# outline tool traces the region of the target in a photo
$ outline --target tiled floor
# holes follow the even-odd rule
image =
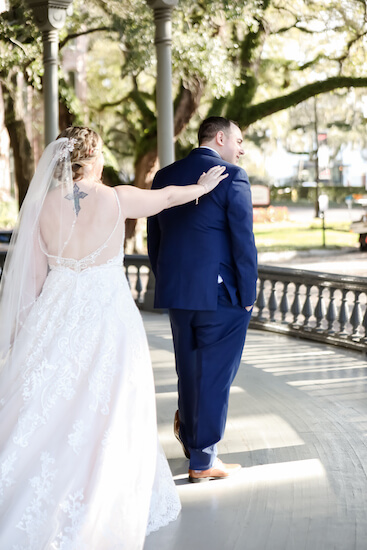
[[[257,331],[249,331],[241,367],[232,388],[226,434],[219,446],[219,455],[226,462],[239,462],[243,467],[239,474],[230,479],[192,485],[187,482],[188,463],[174,437],[172,427],[177,400],[173,353],[168,319],[166,315],[144,313],[143,317],[148,336],[156,382],[157,409],[160,439],[170,463],[182,503],[183,510],[178,520],[147,538],[145,550],[367,550],[367,364],[365,356],[336,348]]]

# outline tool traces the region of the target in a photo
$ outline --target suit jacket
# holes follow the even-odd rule
[[[224,161],[215,151],[205,148],[196,148],[186,158],[179,160],[157,172],[153,182],[153,189],[163,188],[168,185],[185,185],[196,183],[203,171],[207,171],[214,165],[224,165],[229,175],[210,193],[201,197],[197,205],[193,202],[166,210],[148,219],[148,251],[153,271],[156,277],[155,298],[155,307],[196,310],[217,310],[218,286],[218,274],[222,277],[233,304],[239,304],[243,307],[254,304],[256,294],[257,266],[257,256],[253,232],[253,217],[250,184],[246,173],[242,168]]]

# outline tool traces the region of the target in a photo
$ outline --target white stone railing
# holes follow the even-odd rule
[[[258,292],[250,327],[309,339],[367,352],[367,278],[338,275],[270,266],[260,265],[258,271]],[[134,297],[140,308],[153,311],[154,278],[150,270],[149,257],[142,255],[128,255],[125,259],[125,268]]]

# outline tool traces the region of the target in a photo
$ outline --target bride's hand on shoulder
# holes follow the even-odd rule
[[[209,169],[208,172],[203,172],[196,184],[202,185],[204,188],[206,193],[208,193],[214,189],[220,182],[228,176],[228,173],[223,173],[227,167],[218,165]]]
[[[159,189],[151,190],[141,189],[131,186],[123,185],[116,188],[120,200],[124,218],[129,218],[133,219],[155,215],[165,209],[184,204],[196,200],[203,195],[213,190],[229,174],[223,174],[225,167],[217,165],[211,168],[207,173],[203,173],[196,184],[183,185],[171,185]]]

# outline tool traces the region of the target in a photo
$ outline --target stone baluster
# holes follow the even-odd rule
[[[131,288],[131,283],[130,279],[129,266],[125,265],[125,270],[126,278],[130,288]]]
[[[335,301],[335,288],[330,287],[332,288],[329,288],[329,302],[326,315],[326,319],[328,323],[328,332],[331,334],[335,333],[334,328],[334,322],[337,318],[336,314]]]
[[[291,308],[291,312],[293,315],[293,324],[297,324],[298,320],[298,317],[301,311],[300,302],[300,288],[301,284],[296,282],[295,287],[295,293],[293,302]]]
[[[363,340],[365,345],[367,346],[367,303],[365,309],[365,310],[362,322],[361,324],[363,329],[364,329],[364,336]]]
[[[362,321],[360,325],[363,328],[364,332],[364,336],[363,340],[367,347],[367,303],[366,303],[363,317]],[[362,337],[361,338],[362,340]]]
[[[361,307],[360,302],[360,296],[361,292],[357,291],[354,292],[355,297],[354,304],[350,319],[350,322],[352,326],[352,331],[351,338],[359,338],[360,334],[360,330],[362,319]]]
[[[325,314],[324,299],[323,294],[323,290],[320,286],[318,289],[318,300],[316,305],[314,315],[315,313],[316,323],[316,329],[320,331],[321,330],[323,330],[322,326],[322,322],[324,318]]]
[[[274,322],[275,320],[275,313],[277,310],[277,301],[275,291],[276,284],[277,280],[275,280],[271,282],[271,292],[268,303],[269,315],[269,317],[270,321]]]
[[[282,296],[280,304],[281,320],[282,324],[286,324],[286,318],[288,311],[289,313],[288,294],[288,288],[289,282],[284,282],[283,285],[283,289]]]
[[[264,279],[260,279],[260,284],[258,292],[257,299],[255,303],[255,307],[256,307],[258,311],[256,316],[259,320],[263,320],[264,319],[263,315],[263,311],[265,307],[264,287],[265,281]]]
[[[143,287],[142,284],[140,269],[140,266],[138,266],[137,269],[137,276],[135,288],[137,295],[136,301],[139,302],[141,301],[141,295]]]
[[[302,309],[302,313],[304,317],[304,324],[303,322],[304,327],[310,326],[309,325],[310,319],[312,315],[312,308],[310,295],[311,295],[312,284],[307,284],[306,287],[306,298]]]
[[[349,314],[347,297],[348,291],[347,289],[343,289],[342,292],[342,297],[338,318],[339,326],[339,330],[340,334],[347,335],[346,328],[346,324],[348,323],[349,319]]]

